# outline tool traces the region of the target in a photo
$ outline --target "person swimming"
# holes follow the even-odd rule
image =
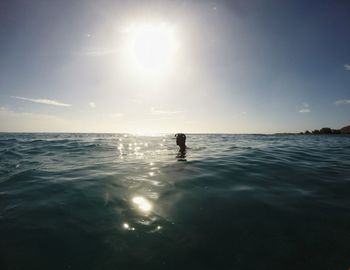
[[[186,145],[186,135],[182,133],[177,133],[176,135],[175,133],[176,143],[179,147],[180,147],[179,152],[185,152],[188,147]]]
[[[176,157],[178,160],[179,161],[186,161],[186,149],[188,149],[188,147],[186,145],[186,135],[182,133],[177,133],[179,134],[175,134],[176,142],[176,143],[180,148]]]

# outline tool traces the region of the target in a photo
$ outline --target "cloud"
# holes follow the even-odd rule
[[[344,100],[339,100],[335,101],[335,104],[338,105],[346,105],[350,104],[350,99],[347,100],[343,99]]]
[[[69,104],[68,104],[60,102],[55,100],[45,99],[34,99],[22,97],[14,96],[10,96],[13,98],[21,100],[28,101],[35,103],[50,105],[56,106],[60,106],[69,107],[73,105]]]
[[[300,108],[299,113],[307,113],[311,112],[310,105],[307,103],[302,103],[301,110]]]
[[[344,68],[346,71],[350,71],[350,64],[344,64]]]
[[[96,104],[94,102],[90,102],[89,105],[91,108],[96,108]]]
[[[150,113],[153,115],[164,115],[177,114],[185,112],[182,110],[174,110],[176,111],[166,110],[157,109],[153,107],[150,109]]]

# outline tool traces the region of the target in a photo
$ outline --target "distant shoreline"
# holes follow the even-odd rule
[[[350,135],[350,125],[348,126],[346,126],[340,129],[332,129],[328,127],[324,127],[318,130],[317,129],[310,132],[309,130],[304,131],[306,132],[292,133],[276,133],[276,135]]]

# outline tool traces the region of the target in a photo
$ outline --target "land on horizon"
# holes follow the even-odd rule
[[[328,127],[324,127],[320,129],[316,129],[311,131],[307,130],[305,132],[291,133],[275,133],[278,134],[291,134],[310,135],[338,135],[342,134],[342,135],[346,134],[350,134],[350,125],[346,126],[345,126],[339,129],[333,129]]]

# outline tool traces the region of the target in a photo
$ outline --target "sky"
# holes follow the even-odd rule
[[[194,1],[148,1],[66,0],[56,1],[30,0],[1,0],[0,5],[0,131],[9,132],[110,132],[152,134],[167,132],[206,133],[258,133],[297,132],[325,127],[340,128],[350,124],[350,1],[272,1],[268,0]]]

